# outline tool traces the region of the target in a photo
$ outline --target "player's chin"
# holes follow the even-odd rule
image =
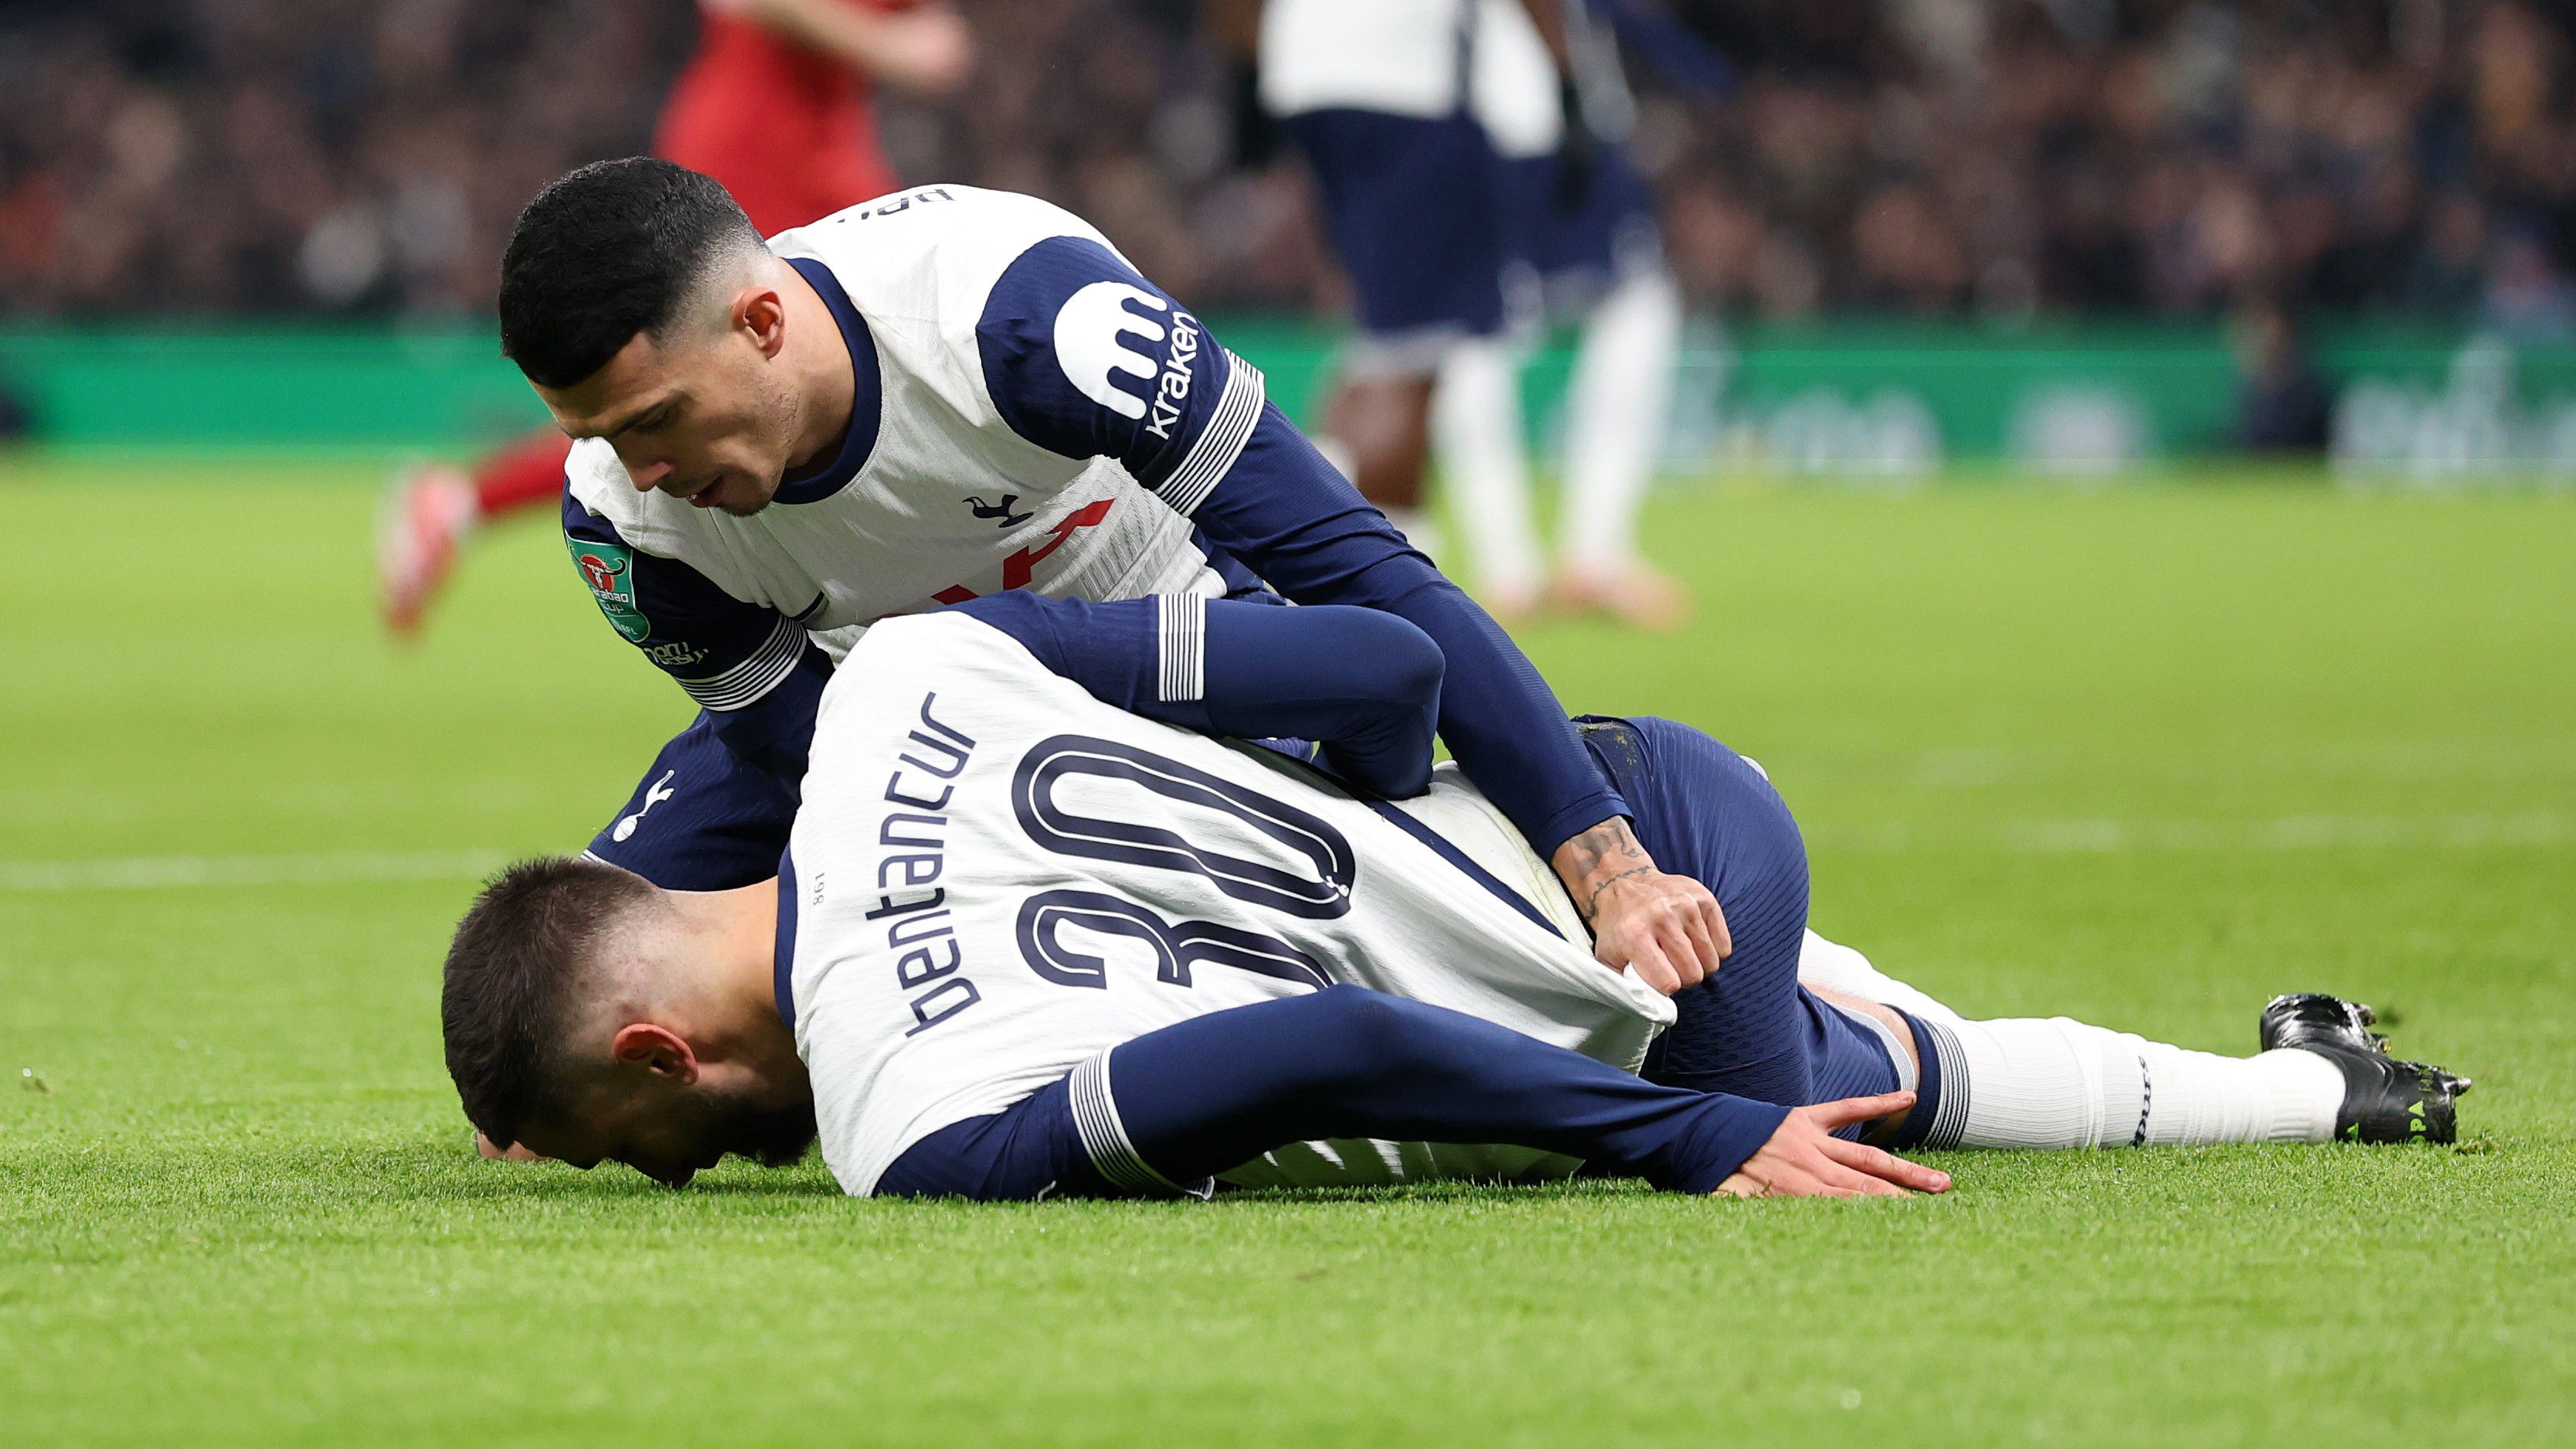
[[[777,481],[764,482],[742,475],[733,475],[725,478],[718,484],[712,499],[712,504],[732,516],[748,517],[765,510],[773,502],[778,486]]]

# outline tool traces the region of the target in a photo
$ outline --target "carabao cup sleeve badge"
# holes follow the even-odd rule
[[[567,543],[573,560],[610,625],[626,640],[639,643],[650,633],[650,624],[638,606],[633,551],[624,545],[601,543],[567,537]]]

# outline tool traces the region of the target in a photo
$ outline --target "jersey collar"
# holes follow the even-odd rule
[[[789,258],[789,263],[809,283],[831,311],[849,353],[853,376],[852,412],[836,451],[820,465],[786,475],[775,494],[775,501],[791,505],[817,502],[832,497],[852,480],[868,460],[880,429],[882,386],[878,356],[869,329],[828,267],[811,258]]]
[[[776,886],[778,893],[773,967],[775,1004],[780,1018],[792,1030],[795,1024],[796,1014],[792,992],[793,964],[798,925],[798,890],[792,855],[782,852]]]

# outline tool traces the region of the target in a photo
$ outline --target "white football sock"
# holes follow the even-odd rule
[[[2191,1051],[2063,1018],[1922,1022],[1941,1059],[1926,1147],[2061,1148],[2330,1141],[2345,1088],[2341,1072],[2315,1053],[2286,1048],[2243,1059]]]
[[[1456,345],[1442,362],[1434,393],[1432,426],[1445,480],[1450,488],[1451,512],[1471,555],[1478,591],[1493,600],[1521,604],[1536,597],[1542,557],[1532,513],[1519,383],[1519,349],[1497,339],[1477,338]]]
[[[1633,273],[1602,297],[1585,319],[1567,394],[1568,411],[1561,553],[1577,569],[1616,571],[1635,555],[1637,513],[1653,473],[1664,430],[1683,321],[1682,295],[1670,275],[1657,268]]]

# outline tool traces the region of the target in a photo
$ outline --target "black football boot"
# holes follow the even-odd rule
[[[2376,1019],[2368,1007],[2316,992],[2277,996],[2261,1014],[2259,1034],[2264,1049],[2292,1048],[2311,1052],[2331,1060],[2343,1074],[2346,1092],[2335,1125],[2335,1140],[2364,1143],[2428,1142],[2446,1144],[2456,1140],[2456,1099],[2471,1089],[2472,1080],[2431,1065],[2397,1060],[2386,1055],[2385,1039],[2367,1030]]]
[[[2262,1051],[2289,1046],[2306,1046],[2316,1042],[2385,1055],[2386,1038],[2367,1029],[2376,1024],[2376,1014],[2370,1006],[2321,993],[2293,993],[2276,996],[2261,1012],[2259,1034]]]

